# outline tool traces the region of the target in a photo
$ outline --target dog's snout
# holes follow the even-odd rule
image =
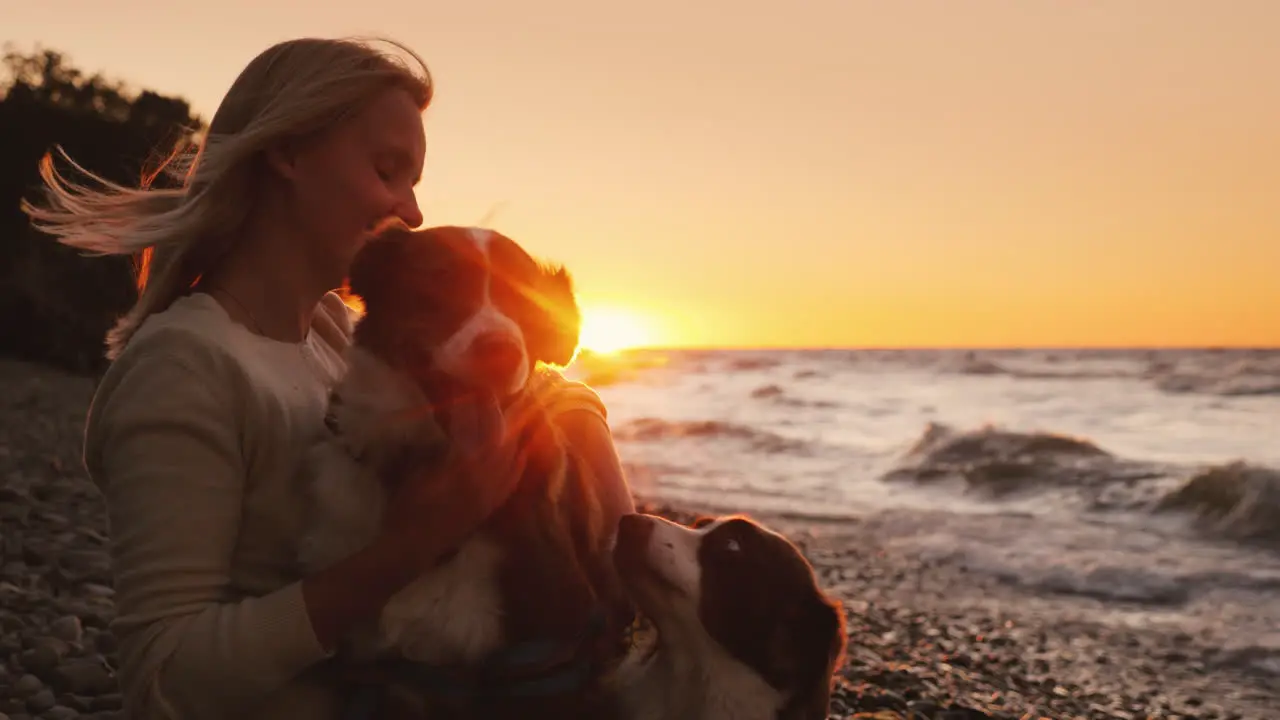
[[[619,536],[628,536],[631,541],[646,541],[653,532],[653,525],[643,514],[635,513],[631,513],[622,516],[619,520]]]
[[[472,343],[470,351],[475,367],[480,368],[483,374],[495,380],[504,380],[512,376],[518,369],[524,358],[522,349],[517,339],[505,333],[490,332],[480,335]]]

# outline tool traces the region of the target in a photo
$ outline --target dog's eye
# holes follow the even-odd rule
[[[740,545],[737,540],[733,539],[729,539],[726,544],[726,549],[731,552],[737,552],[741,550]]]

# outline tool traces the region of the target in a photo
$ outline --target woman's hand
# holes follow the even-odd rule
[[[442,555],[462,544],[491,514],[509,498],[524,471],[525,457],[516,441],[528,416],[527,409],[519,406],[503,410],[494,396],[483,394],[463,399],[450,407],[445,433],[449,438],[450,450],[445,460],[431,467],[417,468],[395,485],[389,498],[383,523],[384,540],[394,543],[406,552],[409,560],[422,569],[428,568]]]

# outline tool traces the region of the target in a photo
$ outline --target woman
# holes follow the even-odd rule
[[[402,56],[351,40],[297,39],[274,45],[248,63],[222,101],[193,162],[173,156],[164,170],[183,178],[179,189],[133,188],[73,185],[43,163],[49,206],[26,208],[35,225],[70,246],[101,253],[142,253],[138,301],[107,336],[107,356],[114,361],[98,387],[87,421],[85,463],[106,498],[111,529],[122,691],[128,718],[335,717],[341,705],[340,685],[327,659],[347,629],[376,615],[389,597],[473,530],[508,494],[516,474],[495,403],[477,400],[453,428],[465,450],[443,476],[402,483],[380,538],[362,551],[313,576],[297,578],[292,565],[300,526],[300,456],[322,428],[327,391],[343,370],[342,352],[349,343],[353,321],[337,293],[353,255],[383,222],[398,220],[416,227],[424,221],[413,194],[426,154],[421,116],[432,100],[433,86],[424,62],[401,45]],[[598,398],[588,388],[565,381],[559,388],[560,426],[612,490],[618,515],[633,509]]]

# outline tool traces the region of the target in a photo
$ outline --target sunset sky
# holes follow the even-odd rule
[[[255,0],[183,5],[149,0],[6,2],[0,40],[65,51],[74,65],[187,99],[206,120],[243,64],[274,41],[301,35],[384,34],[405,41],[426,57],[438,82],[437,103],[427,112],[428,167],[418,192],[429,224],[474,224],[496,208],[492,225],[541,255],[569,264],[588,310],[600,316],[613,309],[636,315],[654,344],[723,346],[1280,345],[1280,0],[1159,0],[1091,2],[1080,0],[792,0],[788,2],[529,0],[420,1],[381,0],[311,5]]]

